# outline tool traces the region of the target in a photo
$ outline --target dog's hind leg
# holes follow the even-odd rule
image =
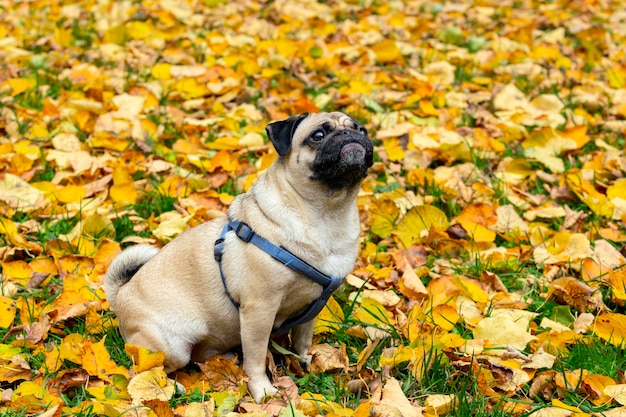
[[[300,362],[306,366],[310,365],[312,358],[308,351],[312,343],[313,336],[313,332],[316,320],[315,319],[297,326],[293,328],[292,333],[293,347],[296,352],[301,358]]]

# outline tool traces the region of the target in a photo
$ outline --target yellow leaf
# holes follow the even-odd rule
[[[187,229],[187,224],[189,220],[193,217],[193,215],[183,216],[179,213],[174,212],[170,212],[166,219],[160,223],[158,227],[152,231],[153,235],[161,240],[165,241],[170,240],[176,236],[180,234]],[[159,216],[163,218],[163,215]]]
[[[168,379],[166,373],[160,369],[153,369],[138,374],[131,379],[128,385],[128,392],[133,400],[139,402],[156,399],[165,401],[169,401],[175,391],[175,386],[174,381]]]
[[[443,304],[437,306],[433,308],[432,313],[432,317],[434,324],[446,331],[451,331],[460,318],[457,309],[447,304]]]
[[[619,270],[613,271],[612,270],[608,271],[608,281],[611,286],[612,290],[612,296],[617,299],[622,300],[626,300],[626,268],[620,268]]]
[[[527,329],[519,325],[509,317],[503,316],[489,317],[483,319],[479,322],[474,330],[474,339],[486,339],[493,347],[504,347],[511,345],[520,350],[524,350],[530,341],[536,340],[536,337],[532,336]]]
[[[179,92],[186,99],[192,99],[201,97],[205,95],[209,94],[209,90],[207,89],[206,85],[200,83],[196,78],[184,77],[173,84],[173,89]]]
[[[405,157],[405,153],[400,144],[398,138],[388,138],[383,141],[384,148],[390,161],[402,161]]]
[[[402,57],[402,53],[394,41],[389,39],[384,40],[379,42],[372,46],[372,49],[376,55],[377,60],[381,63],[388,63],[393,62],[397,60]]]
[[[566,138],[571,139],[575,141],[578,149],[579,149],[589,142],[590,138],[587,134],[588,126],[586,125],[579,125],[568,128],[564,131],[560,132],[560,135]]]
[[[44,371],[50,373],[57,372],[63,364],[63,361],[60,356],[60,349],[57,345],[57,347],[53,348],[45,353],[45,362],[40,366],[40,371]]]
[[[488,294],[482,288],[477,280],[469,279],[464,277],[456,276],[450,279],[456,286],[456,287],[460,289],[462,294],[468,298],[478,303],[487,303],[490,298]]]
[[[47,128],[43,123],[38,123],[30,126],[25,135],[26,138],[34,140],[48,139],[50,137],[50,133]]]
[[[594,213],[601,216],[610,218],[612,216],[614,208],[614,204],[603,194],[597,191],[593,185],[583,179],[581,174],[577,172],[574,172],[566,175],[566,184]]]
[[[608,187],[606,192],[609,199],[622,198],[620,199],[626,200],[626,178],[623,178],[616,181]]]
[[[52,406],[62,403],[60,396],[52,395],[46,386],[44,385],[43,378],[39,378],[34,381],[24,381],[15,389],[11,398],[10,406],[16,409],[27,409],[33,412],[36,410],[44,410]]]
[[[61,360],[67,360],[76,364],[81,364],[84,351],[84,341],[83,336],[77,333],[73,333],[65,337],[60,345],[59,350]]]
[[[322,310],[317,317],[314,330],[314,334],[328,333],[332,333],[341,328],[341,326],[345,318],[345,316],[341,307],[337,301],[331,296]]]
[[[72,28],[63,28],[59,26],[55,26],[54,31],[54,40],[57,45],[61,47],[65,48],[69,46],[72,39]]]
[[[26,181],[19,177],[8,173],[4,173],[4,177],[0,181],[0,201],[15,209],[30,210],[42,205],[44,193]]]
[[[489,243],[495,241],[496,236],[496,232],[487,228],[483,225],[464,218],[460,218],[462,219],[457,219],[458,222],[473,240],[478,243]]]
[[[83,368],[89,375],[97,377],[104,380],[111,380],[113,374],[119,374],[128,377],[129,373],[128,369],[117,365],[111,358],[104,344],[106,337],[103,337],[100,342],[94,343],[90,341],[86,341],[84,345],[84,352],[81,363]]]
[[[112,26],[106,29],[104,36],[103,42],[106,43],[121,45],[125,42],[126,38],[126,28],[124,24],[117,24],[119,25]]]
[[[586,415],[587,416],[591,416],[588,414],[583,412],[580,408],[568,405],[561,401],[557,399],[552,399],[551,401],[553,406],[558,408],[568,410],[577,413],[578,416]]]
[[[436,207],[429,205],[412,207],[404,216],[397,225],[397,229],[395,233],[400,239],[405,248],[410,247],[413,243],[420,242],[428,235],[431,228],[445,230],[449,225],[448,220],[444,212]]]
[[[110,187],[110,193],[111,199],[115,202],[123,204],[134,204],[137,200],[138,195],[138,191],[133,183],[126,183],[122,184],[116,184]]]
[[[406,417],[422,417],[422,408],[413,405],[406,396],[403,391],[399,381],[394,378],[388,378],[382,390],[382,397],[380,401],[380,405],[385,406],[390,406],[395,408],[399,411],[401,416]]]
[[[616,384],[614,385],[610,385],[605,387],[603,393],[614,399],[617,402],[622,405],[626,405],[626,384]]]
[[[94,214],[87,217],[81,222],[81,235],[93,240],[101,240],[107,238],[115,239],[115,228],[111,220],[99,214]]]
[[[622,347],[626,346],[626,316],[618,313],[604,313],[596,318],[593,327],[594,334],[604,340],[618,347]]]
[[[382,304],[375,300],[370,298],[364,298],[359,306],[353,314],[354,319],[362,323],[376,326],[384,329],[394,322],[393,321],[391,313],[386,310]]]
[[[425,412],[436,416],[445,415],[451,412],[457,401],[455,394],[432,394],[427,396],[424,403],[425,407]]]
[[[371,231],[382,238],[386,238],[390,236],[395,227],[395,222],[399,215],[400,211],[397,205],[393,201],[386,199],[378,199],[371,202],[370,213],[371,222],[370,227]]]
[[[380,366],[390,366],[394,367],[405,362],[411,361],[415,359],[415,353],[414,349],[407,346],[400,345],[393,352],[392,356],[381,355],[379,362]]]
[[[0,296],[0,328],[7,328],[11,326],[15,317],[16,313],[16,308],[15,301],[8,297]]]
[[[345,89],[347,93],[354,94],[370,94],[373,88],[373,85],[361,79],[357,78],[354,78],[349,81],[347,86]]]
[[[610,87],[616,89],[620,89],[626,86],[626,68],[622,67],[613,67],[608,70],[607,75],[608,81]]]
[[[617,385],[616,381],[609,377],[599,374],[583,375],[583,382],[588,388],[585,390],[592,396],[591,400],[595,405],[608,404],[613,396],[607,394],[605,391],[606,388]],[[608,392],[611,392],[610,388]]]
[[[57,190],[56,195],[57,199],[62,203],[75,203],[79,202],[84,199],[86,194],[86,190],[84,186],[78,185],[69,185]]]
[[[26,285],[32,276],[34,271],[32,269],[29,264],[21,260],[16,260],[18,261],[0,262],[0,266],[2,266],[2,272],[5,279],[9,280],[24,286]]]
[[[6,80],[11,89],[11,95],[16,96],[25,92],[35,87],[36,85],[36,80],[29,78],[13,78]]]
[[[150,21],[145,21],[133,20],[127,24],[126,30],[128,34],[132,39],[136,40],[148,38],[151,35],[155,34],[156,30]]]
[[[135,373],[139,373],[153,369],[153,368],[162,367],[166,355],[162,352],[154,352],[142,347],[129,344],[125,344],[125,350],[131,358],[134,364],[132,368]]]
[[[0,217],[0,234],[5,235],[9,235],[16,234],[18,231],[17,227],[14,222],[10,220],[3,217]]]
[[[454,348],[468,347],[469,340],[464,339],[461,335],[454,333],[445,333],[440,335],[436,336],[436,342],[433,346],[439,349]]]
[[[215,169],[220,168],[227,172],[233,172],[239,167],[239,163],[236,157],[230,152],[224,150],[220,150],[210,161],[208,169],[209,172],[213,172]]]
[[[431,100],[422,100],[419,102],[419,106],[421,113],[425,116],[431,116],[435,117],[439,116],[439,110],[436,109],[433,104]]]
[[[150,71],[153,77],[159,80],[168,80],[172,78],[172,74],[171,70],[173,65],[163,62],[154,65]]]
[[[130,141],[124,137],[120,137],[116,136],[111,133],[107,132],[98,132],[91,137],[91,146],[94,148],[103,148],[115,151],[123,151],[130,146]]]
[[[342,405],[327,399],[322,395],[320,394],[305,392],[297,403],[296,408],[304,413],[308,416],[315,416],[319,415],[320,410],[335,417],[350,417],[354,414],[354,410],[347,408]]]

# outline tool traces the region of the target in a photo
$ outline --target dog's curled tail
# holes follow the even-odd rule
[[[107,299],[111,305],[115,305],[115,300],[119,289],[133,277],[141,267],[158,253],[159,249],[153,246],[147,245],[135,245],[126,249],[113,260],[106,274],[104,281],[104,287]]]

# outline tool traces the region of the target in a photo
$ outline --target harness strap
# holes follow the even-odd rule
[[[240,304],[236,302],[228,290],[222,268],[221,262],[225,237],[228,232],[233,231],[242,241],[253,244],[286,266],[303,275],[322,286],[323,290],[320,296],[299,313],[289,318],[279,327],[272,331],[276,334],[284,334],[293,327],[307,322],[315,318],[323,308],[332,293],[340,286],[345,278],[339,277],[333,277],[326,275],[287,250],[274,244],[256,233],[244,222],[233,220],[229,220],[222,230],[219,239],[215,242],[214,251],[214,256],[218,264],[220,274],[226,293],[234,305],[239,308]]]

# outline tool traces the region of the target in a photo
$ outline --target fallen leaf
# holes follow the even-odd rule
[[[155,400],[169,401],[175,391],[175,386],[174,381],[168,379],[164,371],[160,369],[154,369],[142,372],[131,378],[128,387],[128,392],[134,402],[140,405],[145,401]]]

